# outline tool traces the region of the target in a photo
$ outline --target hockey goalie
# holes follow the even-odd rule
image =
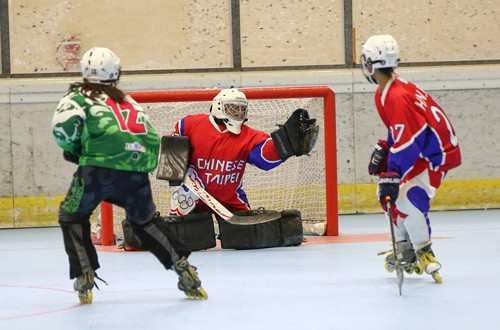
[[[213,224],[211,209],[190,189],[184,184],[179,183],[186,174],[226,208],[235,214],[251,216],[259,211],[253,210],[243,188],[243,177],[246,166],[250,164],[265,171],[275,168],[292,156],[302,156],[311,152],[315,144],[319,129],[315,119],[309,117],[308,110],[298,109],[293,112],[287,121],[271,134],[255,129],[247,125],[248,102],[244,93],[236,88],[222,90],[213,98],[209,114],[188,115],[178,121],[175,126],[172,139],[183,139],[189,141],[188,145],[181,147],[185,142],[170,143],[179,151],[174,151],[178,159],[185,158],[186,173],[178,169],[169,179],[170,185],[180,184],[178,188],[172,195],[170,214],[181,218],[180,223],[191,226],[189,230],[179,230],[187,236],[195,236],[198,244],[202,235],[207,243],[196,248],[207,248],[215,245],[213,230],[207,230],[207,223]],[[280,211],[278,219],[249,226],[234,225],[217,216],[220,232],[219,237],[223,248],[247,249],[280,246],[299,245],[303,239],[301,219],[299,210]],[[184,237],[185,243],[189,246],[192,238]],[[183,162],[178,160],[170,163],[177,164]],[[200,223],[198,229],[194,223]],[[184,153],[183,157],[177,156]]]

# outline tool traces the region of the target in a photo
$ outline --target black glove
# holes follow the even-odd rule
[[[386,140],[379,140],[375,146],[370,158],[370,161],[368,167],[368,173],[371,175],[377,175],[382,172],[386,171],[386,161],[389,149]]]
[[[285,123],[284,125],[280,125],[279,129],[271,133],[274,144],[282,160],[285,160],[292,155],[299,156],[307,154],[311,152],[316,142],[319,132],[319,127],[316,123],[316,119],[310,118],[307,110],[299,108],[295,110]]]
[[[77,165],[79,165],[79,156],[76,155],[68,151],[63,151],[63,158],[67,161],[73,163]]]
[[[396,172],[384,172],[380,174],[378,182],[378,197],[383,209],[387,212],[387,204],[388,202],[392,204],[396,202],[399,192],[400,179],[400,175]]]

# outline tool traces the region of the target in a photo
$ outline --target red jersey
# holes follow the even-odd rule
[[[397,171],[405,182],[428,168],[432,172],[445,172],[461,164],[461,156],[457,138],[451,123],[441,107],[435,102],[431,96],[414,84],[398,78],[395,78],[387,83],[383,92],[378,88],[375,94],[375,101],[378,112],[388,131],[388,142],[391,147],[389,154],[387,167],[389,171]],[[434,186],[439,186],[439,181]]]
[[[195,172],[207,191],[209,193],[230,210],[245,210],[250,208],[246,195],[242,188],[242,180],[247,162],[267,171],[277,166],[282,162],[269,134],[242,124],[241,133],[237,135],[226,130],[224,126],[217,125],[211,116],[204,114],[186,116],[176,123],[175,134],[189,137],[192,148],[192,154],[190,162],[190,166]]]

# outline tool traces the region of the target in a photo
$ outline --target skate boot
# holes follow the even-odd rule
[[[74,290],[78,292],[78,296],[81,304],[91,304],[93,299],[93,295],[92,290],[95,285],[95,275],[94,271],[87,271],[75,279],[74,284]]]
[[[185,293],[188,298],[195,299],[207,299],[208,295],[206,291],[201,286],[201,282],[198,276],[196,267],[190,265],[186,257],[181,257],[174,265],[174,269],[179,277],[178,288]]]
[[[431,248],[431,244],[429,244],[417,251],[418,258],[417,269],[417,273],[421,274],[424,272],[432,276],[436,283],[441,284],[443,281],[439,271],[441,269],[441,265],[437,259]]]
[[[401,262],[404,271],[408,274],[412,274],[416,270],[417,264],[417,260],[415,252],[412,247],[411,243],[405,240],[406,241],[401,241],[396,243],[398,248],[402,255]],[[380,254],[385,256],[385,265],[384,263],[385,269],[389,272],[394,272],[396,265],[396,261],[394,253],[392,249]]]

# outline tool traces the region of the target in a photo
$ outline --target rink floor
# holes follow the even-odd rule
[[[390,248],[387,238],[388,226],[383,215],[341,216],[341,238],[323,244],[308,244],[298,247],[244,251],[214,250],[194,253],[190,261],[199,268],[200,276],[209,295],[208,301],[187,301],[177,289],[175,273],[166,270],[147,252],[99,252],[101,268],[98,274],[110,284],[95,292],[93,305],[80,305],[67,276],[67,263],[59,228],[0,230],[0,329],[146,329],[255,330],[384,329],[426,330],[439,329],[499,329],[500,322],[500,210],[483,211],[439,212],[431,214],[434,236],[434,249],[443,265],[444,284],[436,285],[429,276],[411,276],[406,278],[402,297],[398,296],[395,275],[386,273],[383,268],[383,257],[377,256],[377,252]]]

